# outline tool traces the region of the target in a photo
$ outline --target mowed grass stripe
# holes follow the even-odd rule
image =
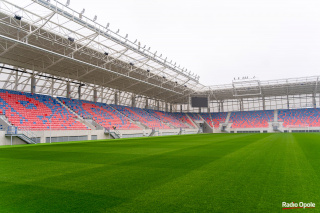
[[[83,143],[76,143],[28,146],[18,146],[11,148],[0,148],[0,166],[3,170],[5,175],[0,176],[0,210],[7,212],[142,212],[274,212],[281,211],[281,201],[291,201],[316,202],[319,198],[319,172],[316,168],[320,160],[315,149],[319,148],[320,134],[207,134],[181,136],[144,138],[125,140],[111,140]],[[298,187],[292,188],[292,182]],[[295,167],[295,170],[288,167]]]
[[[124,203],[122,207],[117,207],[112,211],[122,212],[129,208],[131,212],[137,212],[133,204],[138,202],[143,208],[144,212],[149,212],[155,209],[160,209],[166,211],[173,210],[183,212],[229,212],[234,209],[234,205],[230,205],[229,200],[235,201],[239,199],[243,200],[244,196],[232,198],[231,194],[239,188],[247,185],[240,184],[234,180],[244,178],[237,172],[236,176],[234,173],[239,170],[239,164],[247,164],[243,158],[248,158],[248,150],[255,149],[254,146],[262,141],[268,141],[271,135],[264,135],[262,140],[261,135],[253,134],[238,140],[225,141],[225,146],[229,148],[222,150],[219,144],[212,144],[212,147],[206,147],[201,151],[205,151],[207,156],[210,151],[212,156],[221,156],[199,167],[172,181],[153,189],[138,197],[129,203]],[[191,154],[197,153],[197,150],[190,151]],[[246,206],[245,211],[250,211]],[[223,196],[215,196],[220,194]],[[227,193],[230,197],[226,196]]]
[[[31,150],[39,148],[37,146],[31,147],[18,147],[18,152],[14,154],[11,150],[6,149],[6,152],[2,152],[2,157],[25,160],[33,160],[29,166],[33,168],[40,168],[47,171],[42,175],[30,175],[22,178],[23,181],[18,184],[19,188],[30,188],[30,181],[34,182],[35,188],[39,187],[44,192],[49,191],[42,188],[57,190],[65,190],[67,185],[68,189],[66,193],[67,195],[71,190],[81,194],[86,191],[91,191],[97,194],[113,193],[120,197],[124,195],[139,194],[143,189],[151,184],[156,185],[171,178],[170,173],[174,178],[180,173],[176,172],[160,171],[156,167],[153,171],[149,169],[145,177],[145,171],[144,167],[141,171],[136,168],[129,169],[117,166],[111,169],[106,167],[99,169],[95,168],[78,171],[83,165],[78,165],[77,169],[73,172],[70,167],[68,170],[63,170],[52,175],[48,175],[47,170],[50,170],[52,161],[56,161],[58,168],[62,162],[69,163],[69,159],[73,159],[71,163],[75,162],[81,164],[81,161],[87,169],[88,159],[92,158],[94,162],[99,161],[100,164],[102,159],[103,163],[106,160],[97,155],[95,159],[93,155],[87,156],[87,153],[78,153],[78,155],[69,155],[74,153],[67,152],[62,155],[59,151],[55,154],[50,151],[44,151],[37,154]],[[126,143],[122,144],[117,144],[118,142],[104,144],[108,146],[114,146],[114,145],[127,147],[128,146],[133,147],[134,145]],[[196,144],[184,139],[183,141],[187,141],[188,147],[192,146],[199,146],[205,142],[198,141]],[[43,158],[43,162],[48,161],[49,167],[37,164]],[[147,177],[150,184],[145,184],[146,180],[139,184],[136,183],[139,181],[143,180]],[[22,192],[18,195],[22,195],[21,199],[23,200],[25,192]],[[27,179],[28,185],[19,185],[22,183],[26,182]],[[114,163],[113,159],[109,159],[109,163]],[[8,167],[12,167],[13,163],[8,163]],[[65,148],[62,144],[58,144],[61,148]],[[93,143],[87,143],[87,146],[91,146]],[[187,147],[182,144],[177,147],[184,147]],[[82,205],[86,203],[79,199]],[[45,146],[47,150],[50,149],[50,146]],[[22,209],[27,210],[22,204]],[[226,135],[222,137],[230,137],[230,135]],[[159,144],[155,143],[153,144],[159,147]],[[80,144],[74,144],[76,148]],[[28,174],[29,170],[23,170]],[[81,143],[82,147],[86,143]],[[70,147],[71,143],[66,145]],[[145,144],[146,146],[150,146],[150,144]],[[128,191],[128,187],[132,189]],[[92,199],[88,199],[89,203]],[[86,208],[90,209],[90,205]],[[139,146],[140,141],[136,146]],[[161,174],[165,175],[162,178]],[[18,170],[22,168],[19,166]],[[112,199],[116,201],[118,199]],[[29,200],[25,202],[31,202]],[[57,147],[57,145],[52,146]]]

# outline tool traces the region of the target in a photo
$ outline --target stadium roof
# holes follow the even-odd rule
[[[199,77],[186,69],[182,69],[170,60],[149,51],[149,48],[137,41],[130,41],[127,36],[122,36],[108,28],[108,25],[104,26],[76,11],[57,1],[33,0],[24,1],[23,5],[18,5],[5,0],[0,0],[0,62],[19,68],[31,70],[35,75],[48,74],[60,77],[70,81],[94,85],[94,87],[106,87],[173,103],[187,103],[189,95],[210,95],[212,100],[218,100],[257,97],[278,96],[301,94],[311,94],[319,92],[318,83],[318,77],[313,77],[267,81],[260,81],[255,79],[235,80],[231,85],[206,86],[199,83]]]

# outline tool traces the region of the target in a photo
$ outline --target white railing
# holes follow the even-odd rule
[[[37,136],[27,127],[22,127],[8,126],[6,132],[6,134],[11,135],[23,135],[27,137],[29,139],[35,143],[36,143],[36,138]]]

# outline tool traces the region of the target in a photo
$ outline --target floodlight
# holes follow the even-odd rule
[[[68,7],[70,4],[70,0],[67,0],[66,5],[64,6]]]
[[[21,20],[22,18],[22,16],[16,15],[14,15],[14,18],[18,20]]]
[[[94,23],[97,19],[97,15],[95,15],[93,19],[93,21]]]
[[[82,18],[82,17],[85,11],[85,9],[84,9],[80,12],[79,17],[81,20]]]
[[[68,37],[68,39],[70,42],[74,42],[75,39],[71,37]]]
[[[128,63],[132,66],[134,66],[134,64],[132,62]]]
[[[108,52],[104,52],[104,53],[107,57],[109,54]]]

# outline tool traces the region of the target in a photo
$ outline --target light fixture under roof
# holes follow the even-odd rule
[[[68,37],[68,39],[70,42],[74,42],[75,39],[71,37]]]
[[[14,18],[18,20],[21,20],[22,18],[22,16],[16,15],[14,15]]]

